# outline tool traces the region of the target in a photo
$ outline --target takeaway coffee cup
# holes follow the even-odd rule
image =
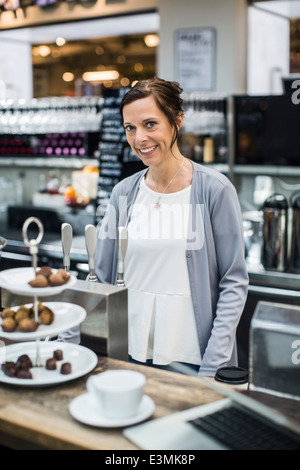
[[[88,392],[92,394],[98,403],[101,414],[102,414],[110,418],[126,418],[131,417],[137,414],[140,405],[143,397],[145,381],[145,377],[141,372],[126,370],[113,370],[111,371],[106,371],[89,377],[86,384]]]

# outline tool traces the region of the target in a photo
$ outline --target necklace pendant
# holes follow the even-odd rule
[[[160,206],[161,205],[159,199],[154,205],[155,208],[159,208]]]

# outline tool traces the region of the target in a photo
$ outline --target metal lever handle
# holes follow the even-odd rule
[[[97,278],[95,274],[95,259],[94,259],[96,248],[97,241],[96,232],[96,228],[94,225],[90,224],[85,227],[85,239],[88,256],[89,271],[89,275],[88,278],[90,282],[97,282]]]
[[[62,244],[63,252],[63,263],[65,271],[68,272],[70,271],[70,252],[72,243],[73,235],[73,230],[71,225],[67,223],[63,223],[61,227]]]
[[[7,242],[8,241],[4,238],[0,236],[0,251],[2,251],[2,249],[6,246]]]
[[[37,260],[38,246],[42,239],[44,234],[44,227],[42,223],[39,218],[33,217],[29,217],[31,218],[26,219],[23,225],[22,230],[23,240],[25,244],[29,247],[30,254],[32,255],[32,267],[33,265],[35,276],[37,269]],[[36,239],[29,240],[27,231],[30,224],[36,223],[38,230],[38,235]],[[39,345],[40,340],[38,337],[36,340],[36,366],[40,367],[42,364]],[[38,299],[35,294],[33,297],[33,304],[34,316],[36,323],[38,320]]]
[[[6,245],[7,244],[7,240],[4,238],[0,236],[0,260],[1,258],[1,254],[3,249]]]
[[[124,227],[118,227],[118,264],[117,285],[120,286],[125,286],[124,275],[124,261],[127,249],[128,243],[128,232],[126,228]]]
[[[32,255],[32,264],[34,268],[35,274],[36,272],[37,264],[37,260],[38,246],[42,239],[44,234],[44,228],[42,223],[39,218],[33,217],[29,217],[31,218],[26,219],[23,225],[22,230],[23,240],[25,244],[29,247],[30,254]],[[28,235],[27,233],[29,225],[33,223],[37,224],[38,230],[38,235],[36,239],[28,240]]]

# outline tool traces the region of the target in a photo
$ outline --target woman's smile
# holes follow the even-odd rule
[[[144,148],[139,148],[139,152],[144,156],[146,156],[152,154],[152,153],[158,146],[159,145],[155,145],[150,147]]]

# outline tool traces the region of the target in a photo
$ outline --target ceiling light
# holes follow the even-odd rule
[[[144,68],[142,64],[141,63],[137,63],[134,65],[134,69],[136,72],[140,72],[143,71],[143,67]]]
[[[156,34],[149,34],[144,37],[144,41],[147,47],[155,47],[159,45],[160,39],[159,41],[159,36]]]
[[[62,79],[66,82],[70,82],[74,80],[74,74],[70,72],[66,72],[62,75]]]
[[[130,81],[127,77],[123,77],[120,81],[121,85],[125,87],[129,85]]]
[[[102,55],[104,52],[104,50],[102,46],[97,46],[95,50],[96,54],[98,55]]]
[[[40,56],[44,57],[48,57],[46,56],[50,55],[51,51],[50,47],[46,45],[42,45],[40,46],[39,47],[39,52]]]
[[[62,37],[57,37],[56,41],[56,45],[59,46],[63,46],[66,42],[64,38]]]
[[[117,57],[117,62],[120,64],[124,64],[126,61],[126,57],[123,55],[121,55]]]
[[[85,72],[82,76],[83,80],[86,81],[95,81],[100,82],[110,80],[116,80],[119,76],[119,72],[115,70],[107,70],[105,71],[99,71]]]

